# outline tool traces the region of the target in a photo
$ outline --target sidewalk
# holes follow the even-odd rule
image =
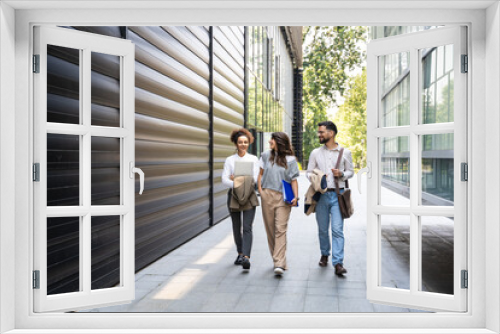
[[[350,180],[355,208],[355,216],[345,221],[345,259],[344,264],[348,272],[343,278],[336,277],[332,265],[322,268],[317,265],[320,256],[316,222],[314,215],[306,216],[303,212],[303,199],[309,183],[303,173],[299,179],[299,191],[301,199],[301,207],[293,209],[287,235],[288,239],[287,260],[289,268],[281,278],[273,274],[273,264],[269,252],[260,207],[258,208],[254,225],[254,238],[251,259],[251,268],[248,272],[232,263],[237,255],[232,237],[231,220],[227,219],[162,258],[136,274],[136,298],[131,304],[94,309],[90,312],[411,312],[415,310],[372,304],[366,298],[366,183],[362,195],[358,193],[356,178]],[[386,263],[391,273],[395,273],[405,279],[404,264],[398,260]]]

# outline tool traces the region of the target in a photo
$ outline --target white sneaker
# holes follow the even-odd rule
[[[284,269],[279,267],[275,268],[274,271],[275,275],[282,275],[284,273]]]

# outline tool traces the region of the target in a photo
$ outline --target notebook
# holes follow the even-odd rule
[[[254,163],[250,161],[236,161],[233,175],[236,176],[253,176],[253,165]]]
[[[289,204],[291,204],[292,200],[295,198],[292,187],[290,183],[284,180],[282,180],[283,186],[283,193],[284,201],[288,203]],[[296,206],[299,206],[298,200]]]

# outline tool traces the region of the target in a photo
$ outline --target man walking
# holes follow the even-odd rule
[[[320,143],[325,145],[313,150],[310,155],[307,171],[307,178],[314,169],[319,169],[327,175],[328,190],[320,198],[316,205],[316,219],[318,226],[318,232],[320,245],[321,257],[319,263],[320,267],[326,267],[328,262],[328,257],[332,249],[332,264],[337,275],[342,275],[348,272],[343,266],[344,254],[344,237],[343,228],[344,222],[341,214],[336,191],[334,178],[336,178],[339,184],[340,192],[344,192],[345,181],[354,175],[351,152],[344,148],[343,155],[337,170],[336,166],[340,151],[340,146],[335,140],[338,131],[336,125],[330,121],[325,121],[318,124],[318,136]],[[329,230],[330,221],[331,223],[332,247],[330,243]]]

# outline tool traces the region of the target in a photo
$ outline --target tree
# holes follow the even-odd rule
[[[349,89],[346,94],[346,98],[344,104],[340,107],[335,116],[334,121],[339,129],[338,140],[341,146],[348,147],[352,154],[354,167],[358,169],[366,166],[366,123],[367,119],[366,110],[366,101],[367,97],[366,82],[366,71],[364,68],[362,73],[351,80]]]
[[[337,98],[342,95],[349,87],[349,72],[360,66],[364,60],[365,54],[360,48],[360,43],[367,40],[367,27],[339,26],[333,26],[325,27],[313,26],[304,28],[303,35],[304,52],[303,93],[303,109],[304,131],[303,138],[304,158],[308,159],[311,151],[319,145],[316,133],[318,123],[327,119],[327,110],[337,104]]]

